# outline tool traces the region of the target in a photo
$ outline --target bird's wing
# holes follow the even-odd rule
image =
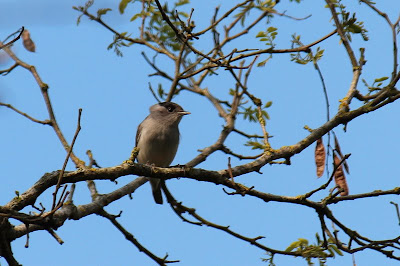
[[[136,140],[135,145],[137,148],[138,144],[142,130],[143,126],[143,122],[140,124],[139,124],[136,135]]]

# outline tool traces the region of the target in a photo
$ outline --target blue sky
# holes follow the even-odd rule
[[[12,48],[22,60],[36,67],[44,82],[50,85],[50,94],[60,126],[70,142],[75,131],[78,109],[83,107],[82,128],[74,148],[76,154],[86,160],[85,150],[91,149],[100,166],[115,166],[127,159],[133,146],[137,126],[148,113],[148,107],[156,102],[148,89],[148,81],[156,88],[158,83],[169,89],[169,83],[148,75],[154,72],[144,61],[140,54],[144,47],[134,46],[122,50],[125,56],[119,57],[106,49],[113,36],[98,24],[85,18],[77,28],[76,21],[79,13],[71,9],[72,5],[83,5],[84,1],[21,1],[3,0],[0,8],[1,40],[24,25],[29,30],[38,50],[34,54],[26,51],[18,41]],[[167,205],[158,206],[153,202],[149,185],[145,184],[135,192],[133,201],[127,197],[108,206],[106,210],[115,214],[124,211],[119,221],[145,246],[160,257],[169,253],[169,258],[181,260],[181,265],[265,265],[260,258],[267,257],[262,251],[215,229],[184,224]],[[168,186],[177,198],[198,211],[204,218],[222,225],[230,225],[232,230],[250,237],[261,235],[267,237],[261,242],[274,248],[283,249],[299,238],[306,238],[313,242],[320,227],[315,212],[304,207],[273,203],[266,204],[255,198],[226,195],[219,186],[182,179],[169,181]],[[302,126],[319,127],[326,119],[325,103],[319,78],[312,65],[303,66],[289,62],[289,55],[275,55],[264,68],[254,68],[249,84],[251,91],[263,100],[274,102],[268,111],[271,118],[267,125],[273,148],[295,144],[308,134]],[[152,261],[131,244],[106,220],[95,215],[76,221],[68,221],[57,232],[65,242],[61,247],[47,232],[31,233],[30,248],[24,249],[25,237],[13,242],[13,252],[21,264],[29,265],[154,265]],[[349,124],[345,133],[341,126],[335,129],[344,153],[352,153],[348,161],[351,173],[348,179],[351,194],[390,189],[398,186],[399,174],[399,102],[395,103],[356,119]],[[15,191],[23,192],[44,174],[61,168],[66,155],[54,133],[49,127],[33,123],[6,108],[0,108],[0,118],[2,122],[0,164],[0,205],[5,204],[15,196]],[[325,183],[326,178],[316,179],[312,145],[301,154],[293,157],[291,166],[264,166],[262,175],[253,174],[237,177],[236,181],[268,193],[293,196],[302,194]],[[185,92],[174,99],[192,114],[184,118],[180,127],[182,139],[174,164],[184,164],[198,154],[197,150],[212,145],[224,124],[208,101]],[[398,236],[399,228],[392,201],[398,202],[398,197],[388,196],[377,199],[367,199],[339,204],[331,208],[342,222],[372,239],[384,239]],[[363,78],[372,83],[375,78],[390,75],[392,66],[390,33],[383,19],[355,1],[345,1],[369,30],[370,41],[364,42],[356,35],[352,44],[357,56],[359,47],[365,47],[367,63],[363,70]],[[303,17],[313,14],[308,20],[298,22],[284,17],[276,17],[270,25],[279,28],[276,48],[290,48],[290,35],[295,32],[302,35],[303,43],[310,43],[333,30],[328,11],[323,4],[307,3],[299,5],[282,0],[277,9],[295,17]],[[47,119],[47,112],[38,87],[30,73],[18,67],[9,75],[0,77],[0,101],[11,104],[38,119]],[[331,105],[331,115],[336,112],[340,100],[347,93],[351,79],[351,66],[338,37],[334,36],[319,45],[325,50],[325,56],[319,64],[326,82]],[[105,7],[114,9],[104,19],[119,32],[127,31],[137,34],[137,25],[128,21],[136,9],[130,5],[122,17],[118,12],[118,1],[97,1],[92,11]],[[228,98],[228,90],[234,86],[232,79],[222,71],[220,75],[212,77],[205,83],[210,92],[221,98]],[[208,23],[213,13],[213,0],[208,4],[199,1],[193,4],[195,11],[193,17],[199,30]],[[357,265],[396,265],[377,252],[367,251],[355,255]],[[262,24],[240,42],[232,44],[229,48],[264,48],[263,44],[254,39],[257,32],[270,26]],[[219,170],[227,167],[227,155],[217,152],[197,167]],[[232,134],[227,141],[228,147],[244,154],[255,154],[243,145],[244,139]],[[118,185],[105,181],[97,183],[100,193],[106,193],[132,180],[133,176],[118,178]],[[85,204],[91,200],[85,183],[76,185],[75,204]],[[378,7],[387,12],[392,20],[396,20],[400,6],[394,6],[392,0],[379,1]],[[277,265],[307,265],[303,260],[277,256],[275,260]],[[238,128],[261,134],[260,126],[238,119]],[[347,254],[332,261],[327,265],[352,265],[352,256]],[[50,206],[52,188],[38,199],[46,206]],[[199,48],[210,45],[208,37],[194,43]],[[160,60],[160,66],[167,71],[172,69],[166,60]],[[315,196],[314,200],[324,198],[326,191]],[[228,6],[226,0],[221,6],[221,14]],[[232,159],[232,166],[246,162]],[[366,90],[360,81],[359,90],[365,94]],[[11,62],[0,64],[2,69],[10,66]],[[66,169],[75,170],[71,162]],[[355,101],[351,107],[355,108],[360,105]]]

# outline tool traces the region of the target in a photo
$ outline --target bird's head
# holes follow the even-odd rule
[[[150,107],[150,113],[152,117],[152,118],[165,122],[165,123],[178,124],[183,116],[186,115],[190,114],[190,112],[184,111],[182,107],[179,105],[175,103],[171,102],[163,102],[154,105]]]

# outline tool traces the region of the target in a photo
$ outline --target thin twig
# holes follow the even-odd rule
[[[352,155],[350,154],[346,154],[341,160],[338,165],[335,165],[334,169],[330,177],[326,183],[322,185],[318,188],[311,191],[301,196],[303,198],[308,198],[310,197],[317,192],[322,190],[326,189],[333,179],[336,172],[339,168],[346,160],[347,159]]]
[[[236,232],[231,230],[229,226],[224,226],[213,223],[205,219],[201,216],[197,214],[195,209],[184,206],[182,203],[176,201],[172,195],[168,190],[168,196],[171,207],[178,215],[184,222],[186,222],[197,225],[205,225],[225,232],[241,240],[243,240],[261,249],[274,254],[283,254],[287,255],[298,256],[300,252],[294,251],[296,252],[291,252],[273,249],[266,246],[258,242],[258,240],[263,239],[263,236],[258,236],[253,238],[247,237]],[[181,215],[187,213],[195,219],[197,220],[197,222],[191,221],[187,219]]]
[[[26,239],[25,248],[28,248],[29,246],[29,238],[30,240],[29,233],[29,223],[27,223],[26,225],[25,223],[26,229]]]
[[[0,74],[4,76],[8,75],[10,72],[18,66],[20,65],[18,63],[14,63],[12,66],[7,69],[3,70],[0,70]]]
[[[129,232],[115,219],[121,215],[112,215],[108,213],[103,209],[101,209],[97,214],[107,219],[124,235],[127,240],[137,247],[139,251],[144,253],[149,257],[154,260],[157,264],[161,265],[165,265],[169,263],[175,263],[180,261],[178,260],[172,260],[174,261],[167,260],[168,255],[167,255],[163,258],[158,257],[146,248]]]
[[[158,98],[152,87],[150,82],[148,82],[149,88],[149,89],[151,92],[153,96],[159,104],[160,103],[161,103],[160,99]]]
[[[4,42],[11,37],[17,34],[19,34],[16,37],[7,43],[3,44],[0,44],[0,50],[8,47],[18,40],[19,40],[21,36],[24,31],[24,27],[22,26],[19,30],[13,33],[6,38],[3,42]]]
[[[238,133],[238,134],[243,136],[247,138],[263,138],[263,136],[255,134],[248,134],[235,128],[231,131]],[[270,136],[269,136],[270,138],[272,137]]]
[[[193,33],[194,36],[199,36],[216,27],[222,20],[226,18],[237,9],[242,6],[254,0],[247,0],[241,3],[240,3],[233,7],[221,16],[218,20],[214,20],[209,27],[208,27],[203,30],[196,33]]]
[[[64,161],[64,163],[59,175],[58,181],[56,185],[55,191],[53,194],[53,203],[52,208],[53,210],[56,206],[56,201],[57,193],[60,187],[60,185],[62,181],[64,173],[66,167],[74,146],[76,140],[80,130],[81,130],[81,127],[80,123],[81,119],[82,109],[80,108],[78,112],[78,119],[77,126],[73,139],[69,148],[69,150],[66,157]]]
[[[246,159],[256,159],[262,156],[263,153],[257,155],[251,156],[246,156],[238,154],[233,152],[228,148],[224,145],[222,145],[220,149],[222,151],[227,154],[234,156],[241,160]]]
[[[46,232],[47,230],[49,234],[61,245],[65,242],[57,235],[57,234],[54,230],[50,228],[46,228]]]
[[[346,50],[352,65],[353,69],[359,67],[357,60],[349,42],[345,34],[341,23],[340,22],[333,2],[329,0],[325,0],[331,12],[334,21],[336,26],[337,31]]]
[[[12,110],[25,117],[34,122],[45,125],[52,125],[52,122],[49,120],[40,120],[36,119],[25,113],[17,109],[10,104],[2,103],[0,101],[0,106],[4,106]]]
[[[52,104],[49,95],[48,91],[49,87],[48,84],[44,83],[37,71],[35,67],[26,63],[18,58],[12,50],[8,47],[4,47],[4,51],[15,61],[15,63],[29,71],[35,79],[41,91],[43,98],[45,102],[48,113],[51,123],[53,129],[63,146],[66,151],[70,150],[69,149],[69,145],[64,136],[56,120]],[[81,161],[73,152],[70,155],[70,157],[74,162],[77,167],[83,167],[85,162]],[[0,45],[2,45],[2,42],[0,42]]]
[[[368,6],[385,19],[391,29],[392,34],[393,48],[393,64],[392,79],[394,79],[396,75],[398,66],[398,58],[397,54],[398,54],[397,42],[397,38],[396,27],[397,27],[400,20],[400,15],[395,23],[392,23],[388,15],[377,8],[369,1],[364,0],[360,0],[360,1]]]
[[[329,121],[330,119],[330,106],[329,99],[327,91],[327,89],[324,78],[322,74],[322,72],[317,62],[318,61],[314,61],[314,67],[318,73],[319,77],[321,81],[322,86],[325,100],[326,110],[326,121]],[[330,149],[328,148],[327,153],[326,167],[325,167],[327,170],[327,176],[329,176],[329,166],[328,168],[329,163],[330,153]],[[326,134],[328,135],[328,140],[327,147],[329,147],[330,147],[330,143],[331,139],[330,136],[331,132],[330,131]]]
[[[86,152],[87,156],[88,154],[89,160],[88,168],[92,168],[94,166],[98,168],[100,168],[102,167],[98,165],[96,161],[93,157],[93,154],[91,150],[87,150]]]
[[[400,224],[400,216],[399,205],[396,203],[392,201],[389,203],[393,204],[396,210],[398,221],[399,219],[399,226]]]

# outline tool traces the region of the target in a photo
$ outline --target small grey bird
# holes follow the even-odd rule
[[[183,110],[180,105],[172,102],[161,102],[150,107],[150,115],[148,115],[138,127],[136,137],[136,145],[139,149],[139,153],[137,159],[140,164],[150,164],[159,167],[168,167],[174,159],[178,148],[180,135],[178,126],[183,116],[191,113]],[[157,204],[162,204],[163,200],[161,192],[162,180],[155,178],[148,178],[150,182],[154,199]]]

